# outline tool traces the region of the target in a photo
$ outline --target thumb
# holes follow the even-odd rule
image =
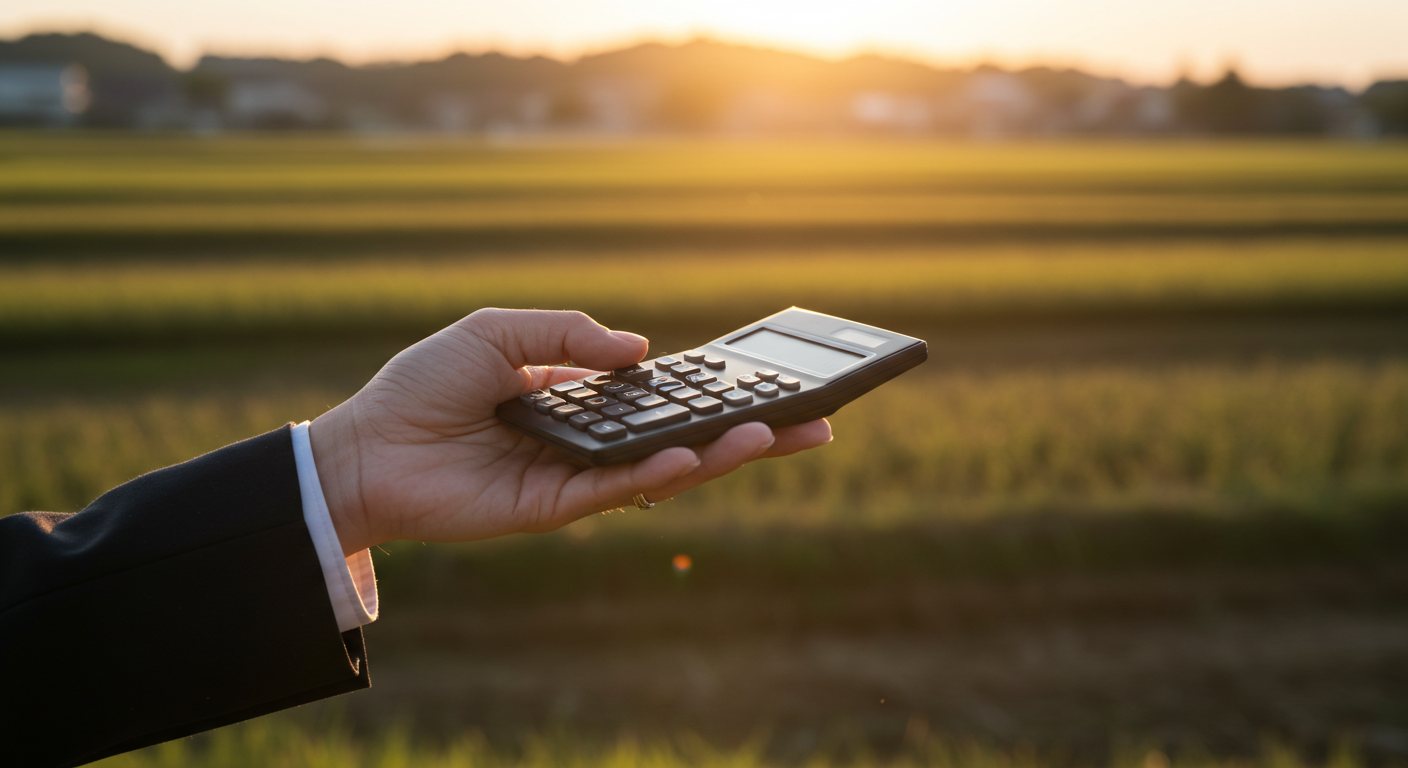
[[[570,360],[580,366],[597,370],[608,370],[632,364],[644,358],[649,342],[643,337],[624,331],[612,331],[597,323],[584,313],[572,311],[517,310],[492,308],[476,311],[456,324],[455,328],[469,333],[496,349],[511,368],[518,369],[525,366],[558,365]],[[501,393],[505,399],[522,393],[515,389]]]

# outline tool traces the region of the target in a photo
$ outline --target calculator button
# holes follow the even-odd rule
[[[676,380],[668,376],[661,376],[650,379],[641,386],[645,389],[653,392],[657,390],[660,385],[665,384],[675,384]]]
[[[585,411],[569,418],[568,423],[576,429],[584,431],[594,423],[602,421],[604,417],[597,413],[589,411]]]
[[[634,401],[633,405],[639,410],[644,410],[656,408],[660,406],[666,405],[668,401],[663,398],[656,395],[647,395],[646,397],[640,398]]]
[[[606,386],[612,382],[611,374],[599,374],[583,380],[582,385],[584,387],[599,392]]]
[[[675,358],[666,356],[657,359],[654,363],[656,370],[668,372],[670,368],[681,363],[681,361]]]
[[[534,408],[540,413],[547,414],[553,409],[566,403],[562,398],[554,397],[548,397],[537,400],[534,404]]]
[[[553,396],[548,393],[541,390],[536,390],[520,396],[519,400],[524,406],[532,407],[539,401]]]
[[[683,382],[676,381],[672,381],[661,384],[656,389],[657,394],[664,396],[673,391],[679,389],[687,388]]]
[[[707,384],[712,383],[717,381],[716,377],[711,374],[700,372],[685,377],[684,381],[691,386],[696,387],[702,387]]]
[[[629,403],[649,395],[645,390],[637,388],[632,388],[616,395],[617,399],[624,403]]]
[[[719,398],[728,405],[733,406],[742,406],[751,404],[753,401],[753,396],[748,392],[737,389],[722,393]]]
[[[695,414],[711,414],[723,411],[723,402],[712,397],[700,397],[691,400],[686,404]]]
[[[567,393],[582,388],[582,384],[577,381],[568,381],[552,386],[549,390],[553,396],[565,397]]]
[[[702,364],[705,358],[705,354],[697,350],[691,350],[683,353],[682,356],[687,363],[698,364]]]
[[[701,396],[701,392],[688,387],[683,386],[672,390],[665,394],[666,399],[676,403],[683,403],[687,401]]]
[[[763,382],[758,384],[753,388],[753,392],[760,396],[769,398],[776,397],[779,393],[780,389],[777,384],[769,382]]]
[[[601,394],[619,397],[619,393],[635,388],[634,385],[627,383],[618,381],[614,381],[604,386],[600,391]]]
[[[798,391],[801,387],[801,381],[797,378],[785,375],[779,375],[775,382],[781,389],[789,391]]]
[[[753,374],[760,379],[767,382],[773,382],[780,376],[779,372],[769,369],[760,369]]]
[[[567,404],[556,407],[550,412],[553,418],[558,421],[566,421],[571,417],[585,411],[583,407],[571,404]]]
[[[579,388],[579,389],[569,392],[564,396],[566,400],[578,405],[582,404],[585,400],[598,396],[596,392],[585,388]]]
[[[598,412],[607,407],[618,404],[620,402],[613,398],[605,396],[598,396],[583,401],[582,405],[593,410]]]
[[[758,377],[751,375],[744,375],[737,378],[737,384],[740,389],[751,390],[763,380]]]
[[[621,439],[625,437],[627,433],[627,429],[616,422],[610,421],[602,421],[591,425],[587,428],[587,432],[597,439],[603,441],[611,441]]]
[[[674,366],[669,370],[674,377],[681,379],[700,372],[699,367],[688,363],[683,363]]]
[[[637,384],[650,378],[654,375],[653,370],[637,365],[634,365],[614,370],[613,374],[616,379]]]
[[[602,415],[610,418],[617,419],[628,414],[637,412],[637,409],[629,405],[617,404],[602,408],[599,412]]]
[[[685,421],[690,417],[690,411],[687,407],[677,404],[667,404],[660,407],[626,416],[621,419],[622,423],[633,432],[641,432]]]
[[[705,394],[709,396],[717,397],[723,393],[734,390],[734,386],[725,382],[715,381],[714,382],[703,385],[702,389]]]
[[[725,359],[715,356],[705,356],[703,363],[707,368],[717,370],[725,368]]]

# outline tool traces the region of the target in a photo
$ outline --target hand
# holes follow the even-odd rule
[[[389,540],[455,541],[478,540],[511,533],[550,531],[594,512],[628,505],[636,492],[658,502],[737,469],[756,458],[782,456],[830,442],[832,431],[825,420],[774,430],[758,422],[738,425],[707,446],[668,448],[635,463],[585,469],[561,453],[499,422],[494,411],[498,404],[532,390],[639,362],[647,352],[648,340],[631,333],[607,330],[582,313],[488,309],[479,311],[396,355],[360,392],[312,422],[310,433],[315,462],[335,528],[346,555]],[[554,367],[570,360],[593,369]]]

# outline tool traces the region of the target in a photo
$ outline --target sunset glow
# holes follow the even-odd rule
[[[819,4],[802,0],[720,0],[708,4],[675,0],[606,0],[594,3],[542,0],[510,4],[440,0],[408,0],[394,4],[358,0],[336,3],[325,0],[217,0],[197,4],[186,0],[134,0],[117,5],[97,0],[48,0],[41,8],[16,2],[0,9],[0,34],[12,37],[31,31],[92,29],[158,50],[179,65],[187,65],[205,51],[233,55],[332,56],[351,62],[439,57],[456,50],[496,50],[570,57],[649,39],[677,42],[701,35],[840,58],[865,51],[906,56],[940,64],[967,65],[987,61],[1010,65],[1045,64],[1073,66],[1143,82],[1166,82],[1185,72],[1206,80],[1234,61],[1254,80],[1273,85],[1305,81],[1361,85],[1375,78],[1408,77],[1408,51],[1400,37],[1408,25],[1408,4],[1398,0],[1347,0],[1333,5],[1314,0],[1191,0],[1181,3],[1125,2],[1121,0],[995,0],[989,3],[921,2],[914,0],[849,0]]]

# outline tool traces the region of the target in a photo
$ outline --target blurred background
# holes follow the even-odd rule
[[[1004,0],[975,8],[907,2],[523,3],[223,3],[61,1],[0,10],[0,512],[77,509],[130,477],[322,412],[351,394],[398,349],[482,306],[572,308],[652,338],[652,355],[677,352],[793,304],[926,338],[930,362],[837,413],[835,443],[805,456],[759,464],[651,510],[596,516],[553,534],[454,546],[400,542],[375,552],[384,614],[367,630],[373,689],[106,762],[106,766],[923,764],[951,766],[1402,765],[1408,762],[1408,54],[1408,5],[1374,0],[1154,4]]]

